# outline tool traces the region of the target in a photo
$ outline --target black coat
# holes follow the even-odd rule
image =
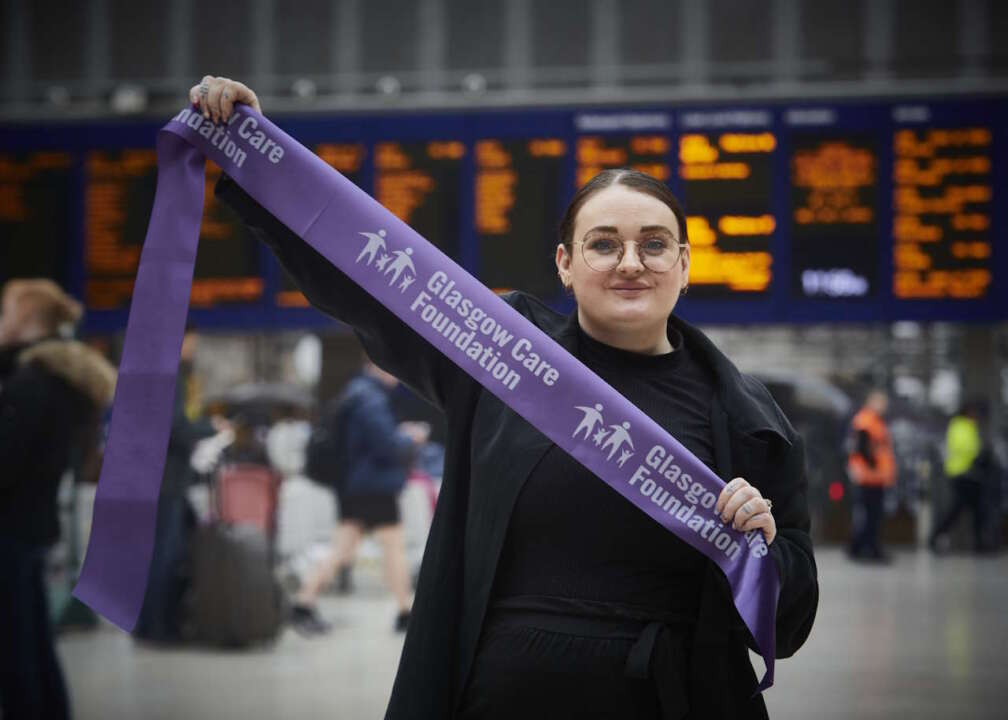
[[[422,564],[411,621],[386,718],[451,718],[471,669],[512,509],[526,479],[552,442],[476,382],[225,178],[216,191],[272,249],[314,305],[352,326],[373,360],[445,412],[448,428],[443,484]],[[713,371],[717,390],[711,413],[717,472],[724,479],[743,475],[773,501],[779,534],[770,549],[782,578],[777,617],[777,657],[791,656],[810,633],[818,602],[818,587],[809,529],[803,443],[760,382],[743,375],[699,330],[672,316],[685,341]],[[695,717],[764,717],[767,713],[761,697],[751,698],[757,684],[746,647],[755,645],[733,605],[727,580],[713,562],[708,563],[685,683],[691,712]],[[577,352],[576,316],[564,317],[525,294],[511,293],[504,300],[571,352]]]
[[[60,531],[57,503],[57,493],[63,473],[75,463],[82,463],[98,446],[102,410],[110,400],[114,382],[114,369],[94,351],[75,341],[48,339],[34,344],[0,347],[0,535],[34,546],[47,546],[57,539]]]

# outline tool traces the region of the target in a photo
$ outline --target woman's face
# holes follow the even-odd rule
[[[681,241],[677,220],[671,208],[655,197],[618,184],[597,192],[584,203],[576,217],[571,252],[561,243],[557,249],[556,262],[562,281],[572,288],[578,304],[579,317],[585,330],[601,339],[625,336],[640,340],[652,334],[664,339],[666,323],[688,278],[690,256],[688,246],[682,247],[681,256],[670,270],[658,273],[651,271],[641,263],[635,243],[642,243],[657,236],[663,238],[672,246]],[[582,250],[583,242],[604,237],[624,246],[623,257],[614,269],[604,272],[596,271],[586,264]]]

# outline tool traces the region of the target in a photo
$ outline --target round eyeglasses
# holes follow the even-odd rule
[[[645,268],[656,273],[663,273],[672,269],[681,257],[683,248],[687,243],[674,241],[661,237],[652,237],[642,241],[634,241],[638,259]],[[608,237],[596,237],[581,241],[583,259],[590,269],[600,272],[608,272],[618,267],[623,260],[626,244],[616,239]]]

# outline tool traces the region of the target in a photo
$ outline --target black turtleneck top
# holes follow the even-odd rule
[[[552,447],[529,476],[514,507],[497,572],[493,603],[539,607],[545,602],[563,607],[563,599],[622,606],[628,609],[659,612],[695,610],[705,561],[701,554],[652,520],[557,446]],[[661,355],[642,355],[601,344],[579,329],[578,358],[712,468],[714,460],[710,413],[714,389],[713,375],[684,344],[679,331],[669,328],[673,352]]]

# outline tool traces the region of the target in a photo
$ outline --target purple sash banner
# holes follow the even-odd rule
[[[156,508],[168,437],[174,388],[200,227],[204,182],[204,156],[215,162],[266,209],[472,377],[651,518],[714,561],[728,578],[737,610],[756,641],[767,668],[760,691],[772,685],[779,576],[761,532],[741,533],[723,524],[713,509],[724,483],[667,432],[533,324],[395,216],[262,115],[239,105],[226,126],[215,126],[191,108],[184,109],[163,128],[158,139],[159,172],[157,194],[134,291],[106,454],[97,494],[91,540],[75,595],[124,630],[133,629],[143,600],[154,539]]]

